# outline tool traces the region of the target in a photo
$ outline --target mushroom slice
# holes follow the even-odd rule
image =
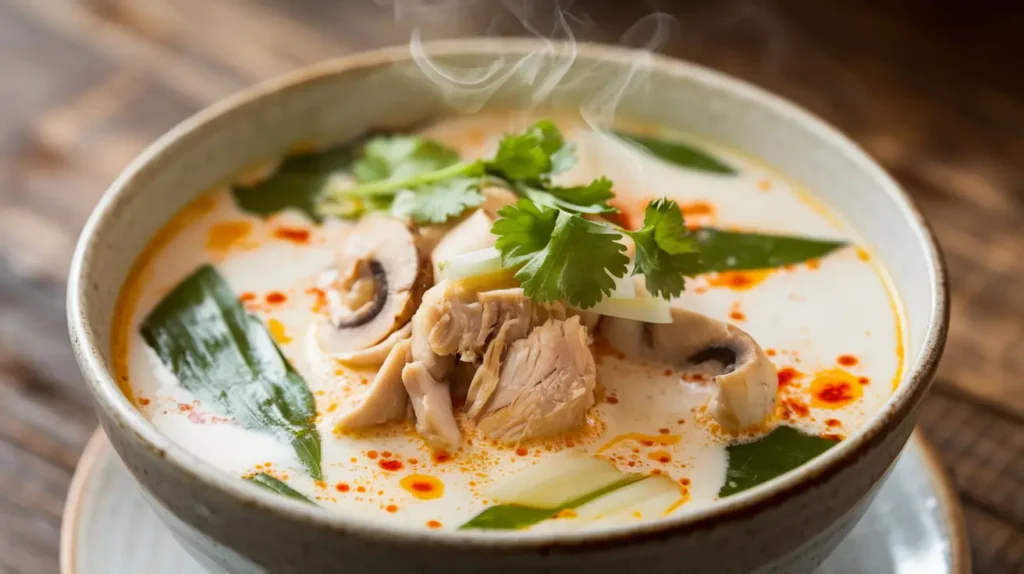
[[[332,284],[325,289],[330,311],[330,320],[321,322],[317,329],[317,340],[322,349],[328,354],[342,354],[369,348],[381,342],[407,322],[419,304],[423,292],[432,280],[430,267],[418,248],[415,234],[403,221],[383,214],[375,213],[363,217],[352,230],[338,252],[336,276]]]
[[[626,355],[671,364],[683,370],[683,375],[701,375],[710,378],[717,387],[717,393],[709,406],[713,416],[726,431],[735,432],[750,426],[762,423],[770,417],[774,409],[778,384],[776,369],[760,347],[747,333],[736,327],[684,309],[674,308],[672,312],[672,322],[667,324],[654,324],[613,317],[603,317],[599,327],[600,332],[613,347]]]

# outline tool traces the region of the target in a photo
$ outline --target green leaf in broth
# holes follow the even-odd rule
[[[834,446],[838,441],[805,434],[791,427],[780,426],[769,434],[755,441],[727,447],[728,455],[728,466],[725,484],[719,489],[718,497],[725,497],[743,491],[772,479],[800,466]]]
[[[459,530],[472,529],[501,530],[514,530],[528,527],[550,518],[564,510],[574,509],[613,491],[647,477],[639,474],[627,474],[620,480],[574,499],[554,508],[536,508],[513,504],[502,504],[489,507],[461,526]]]
[[[292,445],[298,458],[314,479],[321,480],[321,439],[313,422],[315,415],[315,401],[305,382],[285,358],[260,320],[246,311],[228,285],[212,266],[204,265],[183,281],[155,307],[142,323],[140,331],[144,340],[182,385],[207,404],[232,417],[243,427],[277,434]]]
[[[294,208],[304,213],[312,220],[319,223],[322,219],[318,209],[319,198],[332,174],[346,170],[355,159],[352,144],[343,144],[321,151],[297,153],[286,156],[281,163],[268,177],[252,185],[234,184],[232,190],[236,203],[240,209],[258,216],[266,217],[289,208]]]
[[[656,157],[664,161],[683,168],[723,175],[735,175],[738,171],[704,151],[685,143],[646,136],[635,135],[615,130],[613,134],[621,139],[644,148]]]
[[[796,264],[824,256],[848,244],[843,241],[814,239],[796,236],[727,231],[710,228],[702,228],[693,233],[700,259],[699,272],[752,270],[757,269],[775,268],[791,264]]]
[[[309,498],[288,486],[287,484],[265,473],[259,473],[244,479],[250,482],[281,495],[310,504],[314,504]]]

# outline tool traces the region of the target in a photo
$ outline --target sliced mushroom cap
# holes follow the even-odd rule
[[[431,268],[417,246],[416,235],[403,221],[386,215],[375,213],[364,217],[358,222],[337,252],[336,279],[325,289],[330,313],[330,321],[324,321],[318,326],[317,340],[323,350],[329,354],[348,353],[374,346],[387,338],[391,333],[405,325],[419,304],[422,294],[432,281]]]
[[[703,375],[717,385],[717,393],[710,405],[711,414],[726,431],[733,432],[764,422],[770,417],[774,409],[778,384],[776,369],[760,347],[747,333],[736,327],[684,309],[673,308],[671,324],[653,324],[613,317],[603,317],[599,327],[600,332],[613,347],[626,355],[671,364],[683,370],[683,375]]]

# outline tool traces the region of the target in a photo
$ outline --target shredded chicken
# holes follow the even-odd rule
[[[336,428],[344,430],[364,428],[400,419],[406,415],[409,399],[408,395],[404,387],[402,374],[410,353],[411,343],[407,338],[395,344],[386,358],[369,388],[353,408],[339,415],[335,420]]]
[[[549,436],[578,428],[584,423],[586,412],[595,402],[596,366],[588,345],[589,333],[577,316],[564,320],[553,319],[532,330],[526,338],[513,342],[508,350],[492,393],[487,397],[481,397],[485,405],[472,404],[469,409],[481,412],[477,427],[489,438],[505,442],[515,443],[525,439]]]

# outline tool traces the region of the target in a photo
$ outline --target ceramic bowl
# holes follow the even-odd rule
[[[86,224],[72,262],[68,298],[70,333],[80,367],[92,392],[103,428],[148,499],[185,547],[213,572],[528,572],[565,570],[596,572],[801,572],[813,570],[855,524],[910,435],[920,403],[929,386],[944,343],[948,317],[946,281],[940,254],[922,217],[894,181],[857,146],[828,125],[786,101],[740,81],[688,63],[613,47],[580,44],[577,48],[525,40],[465,40],[429,46],[435,64],[462,70],[464,83],[443,89],[428,81],[407,48],[383,50],[330,61],[243,92],[188,119],[152,145],[111,186]],[[313,508],[261,490],[206,464],[159,433],[120,392],[111,369],[111,324],[117,294],[135,257],[166,220],[199,193],[259,159],[271,157],[299,142],[346,139],[381,126],[411,124],[468,107],[511,108],[531,105],[542,88],[547,106],[575,108],[600,96],[623,117],[694,133],[759,157],[809,187],[857,228],[886,266],[905,305],[907,370],[891,399],[869,423],[831,450],[796,470],[699,511],[607,532],[561,534],[413,531]],[[500,78],[482,93],[480,77]],[[557,74],[564,76],[553,90],[542,85]]]

